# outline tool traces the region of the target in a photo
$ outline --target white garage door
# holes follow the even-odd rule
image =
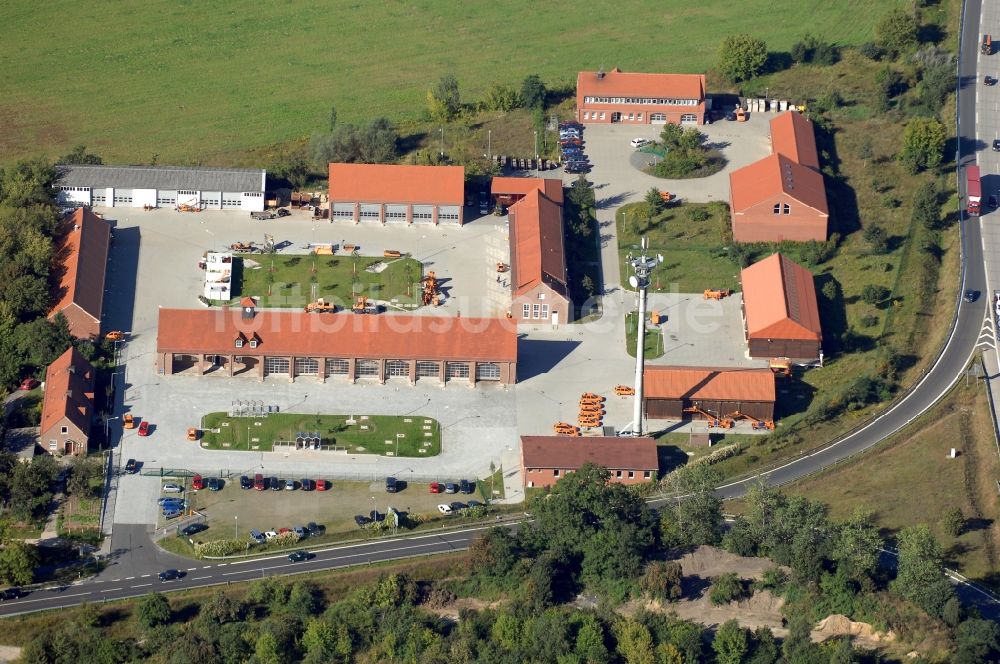
[[[222,209],[240,209],[242,205],[242,192],[222,192]]]
[[[361,203],[360,210],[359,221],[362,223],[381,223],[381,212],[382,206],[379,204],[373,204]]]
[[[500,367],[494,363],[477,363],[476,368],[476,376],[477,380],[490,381],[496,381],[500,380]]]
[[[436,378],[440,376],[440,363],[433,361],[417,361],[416,368],[418,378],[419,377]]]
[[[379,373],[380,360],[358,359],[356,362],[356,378],[377,378]]]
[[[329,377],[337,375],[342,375],[346,376],[349,372],[349,360],[337,358],[328,358],[326,365],[326,377]]]
[[[406,223],[407,211],[407,205],[391,205],[387,204],[385,207],[385,223]]]
[[[265,357],[265,374],[269,375],[280,374],[288,375],[290,367],[290,363],[288,358],[274,357]]]
[[[127,207],[131,205],[133,201],[132,190],[130,189],[115,189],[114,194],[113,207]]]
[[[417,223],[432,224],[434,220],[433,215],[433,206],[427,205],[414,205],[412,215],[413,223]]]
[[[652,124],[666,124],[666,115],[663,113],[652,113],[650,116],[650,120]]]
[[[319,371],[319,361],[315,358],[300,358],[295,358],[295,369],[296,375],[318,375]]]
[[[201,192],[201,198],[200,205],[202,208],[219,209],[221,205],[222,196],[221,192]]]
[[[176,204],[177,194],[177,190],[157,190],[157,205],[163,207],[172,207]]]
[[[460,208],[457,206],[438,206],[438,224],[460,224]]]
[[[354,217],[355,207],[354,203],[334,203],[332,210],[332,218],[335,220],[349,221],[354,222]]]
[[[697,114],[682,114],[681,119],[681,124],[697,124]]]

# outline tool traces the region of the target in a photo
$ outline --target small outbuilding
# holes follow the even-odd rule
[[[553,486],[558,480],[589,462],[610,469],[611,481],[626,484],[635,484],[654,481],[658,478],[658,459],[656,442],[651,438],[645,437],[628,438],[608,437],[526,436],[521,436],[521,460],[524,485],[529,488]]]
[[[786,358],[801,364],[822,363],[822,332],[813,275],[806,269],[778,252],[742,270],[741,277],[743,292],[743,308],[744,328],[750,357],[763,359]]]
[[[722,368],[701,368],[647,365],[644,370],[644,404],[646,417],[650,419],[669,420],[697,419],[700,411],[720,418],[737,412],[760,420],[773,420],[776,395],[774,375],[770,369]]]

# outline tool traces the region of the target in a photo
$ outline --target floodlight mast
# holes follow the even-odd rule
[[[646,309],[646,293],[649,283],[649,278],[653,270],[664,259],[659,255],[652,257],[645,256],[648,245],[647,237],[643,237],[641,241],[642,255],[637,257],[629,256],[628,260],[636,274],[629,278],[630,285],[637,290],[639,299],[638,308],[636,343],[636,362],[634,383],[635,389],[633,412],[632,432],[634,436],[642,435],[643,368],[644,364],[644,340]]]

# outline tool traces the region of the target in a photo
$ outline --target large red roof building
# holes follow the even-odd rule
[[[464,168],[459,166],[386,165],[376,164],[330,163],[329,168],[329,196],[332,221],[380,224],[448,224],[459,225],[463,224],[464,186]]]
[[[589,462],[608,468],[611,474],[610,480],[617,483],[632,484],[657,481],[659,468],[656,442],[651,438],[536,436],[521,436],[521,456],[522,474],[525,486],[531,488],[553,486],[558,480]]]
[[[553,325],[568,322],[572,313],[572,304],[569,296],[560,187],[558,203],[545,193],[541,180],[536,180],[537,186],[524,188],[526,192],[509,208],[512,303],[510,316],[519,323],[549,323]]]
[[[578,73],[577,86],[576,120],[583,123],[664,124],[669,123],[703,124],[707,105],[704,75],[648,73],[627,73],[615,68],[608,72],[583,71]]]
[[[283,376],[292,380],[301,376],[315,377],[321,382],[330,377],[384,382],[394,378],[408,379],[412,383],[419,379],[435,379],[443,383],[458,380],[471,384],[486,380],[508,385],[516,382],[517,343],[516,326],[505,319],[452,317],[397,314],[370,315],[346,313],[322,314],[274,310],[258,311],[249,301],[240,309],[160,309],[156,356],[158,371],[167,375],[182,373],[256,377]]]
[[[744,328],[751,358],[787,358],[804,363],[822,362],[822,333],[813,275],[806,269],[780,254],[776,253],[742,270],[741,277],[743,297]]]
[[[644,368],[644,403],[646,416],[651,419],[665,419],[678,420],[701,416],[696,412],[687,412],[689,408],[697,408],[716,417],[720,417],[738,412],[760,420],[773,420],[776,397],[774,373],[769,369],[672,367],[648,365]]]
[[[89,339],[99,337],[104,291],[104,282],[109,252],[111,233],[110,225],[87,208],[82,207],[75,210],[63,223],[63,233],[57,241],[54,271],[58,281],[53,297],[54,304],[47,315],[50,319],[60,313],[66,317],[70,331],[76,338]]]
[[[734,241],[741,242],[822,241],[827,240],[829,213],[823,177],[819,169],[819,162],[812,122],[797,112],[789,111],[770,120],[772,154],[730,173],[730,211]]]
[[[94,409],[95,376],[93,366],[72,346],[49,365],[46,371],[42,412],[39,430],[39,442],[50,454],[84,455],[87,451]]]

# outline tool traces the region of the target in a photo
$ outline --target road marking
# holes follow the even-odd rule
[[[151,574],[145,574],[141,575],[141,578],[147,578],[151,576]]]
[[[211,576],[205,576],[201,577],[195,577],[191,579],[192,581],[208,579]]]
[[[193,567],[191,568],[187,568],[186,572],[187,571],[194,571],[198,569],[199,568]]]
[[[63,599],[73,597],[88,596],[86,595],[95,594],[92,592],[87,592],[85,593],[80,593],[68,595],[61,595],[57,597],[52,596],[46,597],[42,597],[35,599],[31,599],[19,600],[17,604],[24,604],[29,603],[46,601],[50,601],[54,599]]]
[[[152,583],[148,583],[144,584],[137,584],[132,586],[132,588],[136,588],[145,587],[153,585]]]
[[[113,589],[102,589],[101,592],[110,592],[119,591],[123,589],[121,588],[115,588]]]
[[[203,566],[202,569],[208,569],[212,567],[212,565],[206,565],[208,566]]]
[[[133,580],[137,577],[133,576],[129,576],[131,577],[126,577],[125,580]],[[113,581],[118,581],[118,579],[114,579]]]
[[[228,563],[220,563],[216,566],[220,566],[219,567],[228,565]]]

